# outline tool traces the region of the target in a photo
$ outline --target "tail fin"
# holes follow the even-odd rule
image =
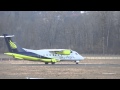
[[[11,35],[3,34],[3,36],[0,36],[1,37],[5,38],[5,41],[7,45],[9,52],[16,53],[21,52],[25,52],[25,50],[20,47],[15,43],[13,41],[11,38],[12,37],[14,37],[14,35]]]

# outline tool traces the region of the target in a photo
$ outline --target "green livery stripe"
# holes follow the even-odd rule
[[[40,60],[40,58],[29,56],[20,54],[12,53],[6,53],[6,54],[14,57],[15,59],[16,57],[19,58],[17,57],[22,58],[26,60]]]
[[[58,60],[57,60],[53,58],[54,59],[50,58],[52,59],[40,59],[41,61],[46,62],[58,62]]]
[[[23,60],[23,58],[19,57],[17,57],[15,56],[14,58]]]
[[[10,39],[10,42],[9,43],[11,48],[16,49],[17,47]]]
[[[17,59],[21,59],[28,60],[36,61],[49,62],[56,62],[60,61],[53,58],[49,59],[39,58],[25,55],[13,53],[3,53],[7,55],[12,56]]]

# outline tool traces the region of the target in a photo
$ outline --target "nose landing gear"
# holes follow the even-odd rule
[[[75,61],[77,65],[78,63],[79,65],[79,61]]]

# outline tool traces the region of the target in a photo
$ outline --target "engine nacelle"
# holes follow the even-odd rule
[[[66,55],[70,55],[71,51],[72,50],[64,50],[60,51],[56,51],[55,53],[57,54]]]

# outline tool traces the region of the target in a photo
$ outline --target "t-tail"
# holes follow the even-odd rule
[[[14,37],[14,35],[11,35],[3,34],[3,36],[0,36],[0,37],[5,38],[5,41],[7,45],[9,52],[16,53],[21,52],[25,52],[25,50],[20,47],[14,42],[13,41],[11,38],[12,37]]]

